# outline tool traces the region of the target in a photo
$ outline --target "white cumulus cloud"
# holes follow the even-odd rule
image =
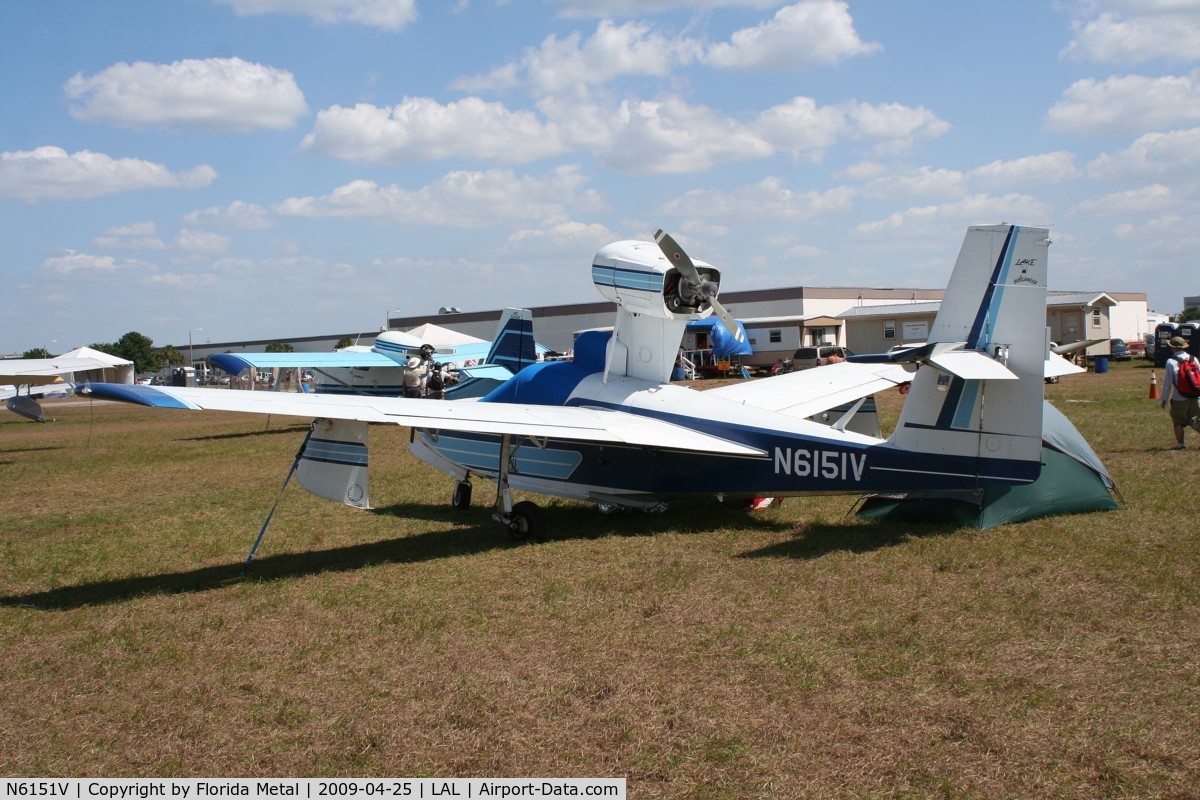
[[[551,4],[559,6],[566,16],[587,17],[603,17],[623,15],[639,15],[667,11],[679,8],[706,9],[732,6],[736,7],[769,8],[777,4],[777,0],[550,0]]]
[[[972,185],[983,187],[1025,186],[1039,184],[1052,184],[1077,177],[1082,174],[1076,165],[1074,154],[1066,151],[1057,151],[1010,160],[996,161],[972,170],[969,175]]]
[[[78,119],[132,128],[164,127],[170,129],[196,128],[205,130],[244,132],[259,129],[287,129],[308,111],[303,95],[290,72],[234,58],[216,58],[204,60],[187,59],[167,64],[140,62],[115,64],[88,78],[79,72],[66,82],[63,90],[72,102],[70,113]]]
[[[230,6],[236,14],[245,16],[275,13],[288,13],[304,15],[323,23],[333,23],[350,22],[389,31],[399,31],[417,19],[416,0],[216,0],[216,2]]]
[[[1062,52],[1063,57],[1109,63],[1137,63],[1159,58],[1180,61],[1190,61],[1200,58],[1200,4],[1194,0],[1163,0],[1159,2],[1140,0],[1095,0],[1082,5],[1083,13],[1074,22],[1075,37]]]
[[[690,191],[665,205],[663,210],[668,214],[689,219],[710,219],[752,221],[772,220],[789,221],[846,213],[852,209],[856,191],[850,187],[838,187],[822,192],[811,190],[796,191],[790,188],[780,178],[770,177],[753,184],[728,191],[699,189]]]
[[[212,207],[191,212],[183,216],[183,222],[188,225],[244,230],[258,230],[273,227],[276,223],[267,210],[259,205],[237,200],[226,206]]]
[[[949,130],[949,124],[924,108],[916,108],[894,103],[877,105],[854,102],[819,107],[813,98],[796,96],[792,101],[769,108],[760,115],[755,128],[773,145],[796,156],[820,160],[825,150],[844,138],[872,142],[878,154],[909,150],[917,141],[938,138]]]
[[[1119,152],[1102,154],[1087,165],[1088,176],[1096,179],[1119,180],[1156,180],[1169,184],[1177,180],[1192,181],[1200,175],[1200,127],[1166,133],[1151,133],[1141,136],[1129,147]]]
[[[163,250],[166,246],[158,234],[157,227],[154,222],[150,221],[108,228],[100,235],[94,238],[93,245],[100,249],[147,250]]]
[[[701,60],[717,68],[752,70],[765,69],[796,69],[837,63],[847,58],[881,51],[881,44],[862,42],[855,30],[848,4],[840,0],[805,0],[778,10],[773,18],[757,26],[735,31],[728,42],[709,45]]]
[[[591,37],[585,39],[577,32],[561,37],[551,34],[536,48],[527,48],[519,60],[501,66],[482,76],[460,78],[452,84],[454,88],[469,91],[506,89],[523,84],[536,95],[555,94],[585,86],[604,83],[625,75],[667,76],[675,64],[691,61],[699,53],[699,44],[686,40],[671,39],[640,22],[629,22],[619,25],[609,20],[602,20]]]
[[[861,223],[853,231],[862,236],[900,235],[913,237],[944,233],[947,228],[964,228],[972,224],[997,223],[1006,220],[1044,220],[1050,215],[1050,208],[1046,203],[1028,195],[1017,193],[995,196],[978,192],[947,203],[912,207],[889,215],[885,218]]]
[[[1061,99],[1047,112],[1046,125],[1052,131],[1080,134],[1137,134],[1184,125],[1193,125],[1200,121],[1200,72],[1195,71],[1185,76],[1146,77],[1138,75],[1114,76],[1102,81],[1087,79],[1077,81],[1065,90]]]
[[[395,185],[381,186],[371,180],[357,180],[336,188],[328,195],[289,198],[276,206],[274,211],[285,216],[316,218],[368,219],[401,226],[426,225],[466,228],[479,228],[497,224],[527,224],[552,225],[568,220],[564,207],[580,198],[583,179],[576,167],[561,167],[544,179],[527,176],[518,177],[510,170],[490,170],[481,172],[455,171],[415,191]]]
[[[766,157],[772,154],[774,148],[757,132],[704,106],[692,106],[675,97],[658,101],[624,101],[610,121],[610,140],[597,148],[596,156],[609,168],[632,174],[682,173],[703,171],[717,164]]]
[[[185,228],[177,233],[174,240],[175,247],[179,250],[191,254],[217,254],[224,253],[228,248],[230,241],[227,237],[212,232]]]
[[[153,273],[156,268],[151,264],[131,259],[118,259],[111,256],[103,256],[70,250],[45,259],[40,268],[44,272],[63,277],[82,278],[128,277],[143,274]]]
[[[314,130],[303,138],[301,150],[357,161],[388,164],[428,161],[453,157],[470,157],[509,163],[523,163],[558,154],[565,149],[554,126],[545,123],[533,112],[510,111],[501,104],[470,97],[444,105],[430,98],[408,98],[391,108],[362,103],[350,108],[335,106],[318,112]]]
[[[0,152],[0,196],[16,197],[31,202],[58,200],[88,199],[109,194],[148,188],[199,188],[209,185],[216,177],[216,171],[206,164],[183,173],[174,173],[161,164],[130,158],[115,159],[107,155],[84,150],[71,154],[59,147],[45,146],[31,151]]]
[[[1089,215],[1101,214],[1121,216],[1132,214],[1141,214],[1158,212],[1175,207],[1178,202],[1170,188],[1160,184],[1152,184],[1134,189],[1088,198],[1079,203],[1077,211]]]

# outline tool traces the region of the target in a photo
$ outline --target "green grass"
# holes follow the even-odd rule
[[[372,427],[372,512],[353,511],[289,488],[253,567],[241,567],[305,432],[300,421],[224,414],[163,412],[121,406],[52,406],[47,426],[0,415],[0,774],[86,776],[318,775],[439,776],[625,776],[636,798],[1185,798],[1200,786],[1200,537],[1185,490],[1200,473],[1200,451],[1173,452],[1169,419],[1146,395],[1150,370],[1138,362],[1048,385],[1046,395],[1076,423],[1113,474],[1126,504],[1122,511],[1036,520],[986,531],[867,523],[847,516],[852,497],[793,499],[753,516],[708,502],[658,515],[602,515],[583,505],[547,499],[548,540],[514,546],[489,518],[485,486],[477,487],[476,507],[456,513],[448,505],[452,481],[410,458],[404,428]],[[889,393],[881,403],[894,416],[899,397]]]

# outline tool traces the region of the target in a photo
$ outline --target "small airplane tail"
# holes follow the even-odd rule
[[[946,470],[973,470],[977,483],[1026,483],[1038,478],[1041,462],[1043,379],[1048,344],[1046,324],[1047,229],[1000,225],[969,228],[926,346],[898,355],[897,360],[918,364],[910,392],[889,443],[897,449],[944,460]],[[927,462],[926,470],[937,470],[937,460]]]
[[[536,344],[534,338],[531,312],[526,309],[506,308],[500,322],[493,342],[483,363],[503,366],[515,375],[523,368],[537,362]]]

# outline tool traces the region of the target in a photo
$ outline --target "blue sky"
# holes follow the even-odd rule
[[[723,268],[725,291],[782,286],[944,286],[966,225],[1006,221],[1052,227],[1051,289],[1146,291],[1152,309],[1172,314],[1200,285],[1200,0],[1091,0],[968,2],[692,0],[111,0],[9,0],[0,40],[0,354],[48,345],[54,353],[138,330],[161,344],[227,340],[377,330],[389,311],[422,316],[448,304],[469,310],[593,301],[589,259],[605,243],[666,228],[694,255]]]

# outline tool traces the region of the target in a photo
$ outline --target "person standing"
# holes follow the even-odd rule
[[[402,376],[403,396],[407,398],[421,398],[425,372],[420,358],[413,356],[408,360]]]
[[[1166,362],[1164,382],[1164,390],[1161,396],[1160,407],[1167,408],[1170,404],[1170,413],[1176,440],[1175,450],[1185,450],[1185,426],[1189,426],[1200,433],[1200,398],[1186,396],[1179,392],[1177,385],[1177,377],[1180,364],[1195,358],[1187,352],[1188,342],[1179,336],[1170,339],[1167,344],[1174,353]]]

